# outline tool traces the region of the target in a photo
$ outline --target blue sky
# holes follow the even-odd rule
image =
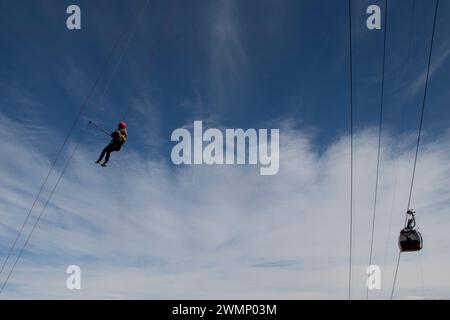
[[[348,24],[346,1],[286,1],[281,4],[268,1],[223,4],[219,2],[200,1],[193,3],[151,2],[106,93],[102,109],[98,106],[102,92],[101,84],[91,101],[86,116],[110,127],[134,99],[147,99],[150,106],[151,120],[140,121],[135,112],[128,112],[132,128],[151,127],[152,139],[165,139],[172,130],[196,119],[212,118],[229,127],[255,127],[274,118],[289,118],[318,129],[318,144],[325,144],[348,129]],[[80,97],[88,91],[119,34],[126,27],[133,9],[144,4],[138,2],[94,1],[80,2],[83,16],[83,29],[72,33],[65,28],[65,15],[59,16],[69,3],[63,1],[50,5],[38,1],[2,2],[2,41],[5,45],[0,58],[6,62],[2,71],[3,99],[13,94],[13,89],[30,90],[40,99],[39,119],[64,134],[80,106]],[[388,28],[386,66],[386,127],[397,132],[415,129],[420,111],[423,81],[411,88],[426,68],[434,6],[427,1],[392,1]],[[358,1],[353,5],[354,27],[354,59],[355,125],[359,128],[377,124],[380,92],[383,32],[365,29],[365,8],[373,2],[383,6],[383,2]],[[430,110],[427,114],[428,128],[438,132],[446,129],[449,124],[444,101],[448,100],[448,92],[442,84],[447,82],[450,67],[447,59],[449,44],[445,34],[449,11],[445,0],[441,5],[438,19],[433,64],[439,66],[430,83]],[[17,118],[20,104],[7,103],[4,113]],[[129,144],[136,149],[142,140],[135,139]],[[108,71],[112,70],[118,58],[116,53]]]
[[[258,257],[233,256],[230,248],[258,251],[259,246],[246,236],[263,217],[267,217],[267,225],[261,221],[261,233],[273,222],[283,229],[304,221],[295,215],[304,209],[310,230],[319,228],[323,217],[309,217],[311,211],[341,208],[340,219],[331,218],[329,228],[336,223],[346,230],[346,194],[338,194],[347,190],[347,145],[349,122],[349,45],[347,1],[151,1],[129,44],[124,40],[120,42],[70,141],[80,143],[80,149],[41,226],[53,235],[47,241],[41,232],[17,268],[19,274],[9,293],[12,297],[47,297],[50,284],[58,285],[48,270],[59,270],[71,260],[83,261],[98,273],[97,266],[126,274],[138,274],[147,279],[146,271],[155,269],[152,285],[172,276],[186,282],[186,289],[166,287],[147,296],[137,283],[121,291],[120,286],[109,289],[99,282],[84,293],[89,297],[126,297],[190,297],[197,288],[190,280],[205,276],[205,297],[228,297],[233,294],[244,297],[303,297],[322,298],[345,297],[345,236],[342,242],[342,252],[319,264],[330,266],[338,279],[328,290],[323,283],[308,282],[314,267],[308,264],[309,252],[286,251],[279,257]],[[142,8],[146,1],[76,1],[82,12],[82,30],[70,31],[65,28],[66,8],[72,1],[22,1],[0,1],[0,117],[6,124],[8,140],[1,143],[10,156],[0,163],[4,178],[1,214],[6,216],[0,253],[4,254],[10,243],[80,107],[115,42],[124,29],[130,30],[129,21],[136,7]],[[411,165],[414,136],[418,126],[434,13],[434,0],[389,1],[386,60],[383,146],[387,157],[381,167],[381,180],[385,179],[386,223],[379,226],[391,237],[395,256],[395,230],[402,225],[387,213],[394,211],[400,222],[406,196],[390,199],[390,194],[405,192]],[[383,44],[383,30],[368,30],[365,26],[367,5],[377,4],[384,9],[384,1],[354,1],[352,6],[353,40],[354,123],[357,130],[356,165],[361,217],[361,267],[364,266],[369,214],[373,199],[375,140],[379,114]],[[174,168],[170,162],[170,134],[176,128],[192,125],[193,120],[203,120],[206,126],[225,128],[281,128],[280,176],[265,179],[255,176],[253,168]],[[429,163],[422,162],[425,198],[423,206],[443,213],[448,207],[448,145],[450,82],[450,40],[447,34],[450,18],[450,2],[440,0],[424,125],[424,150],[430,150]],[[130,137],[123,152],[114,155],[107,172],[91,165],[107,139],[86,124],[89,119],[111,130],[122,117],[128,122]],[[279,273],[256,273],[254,281],[264,283],[263,287],[228,287],[219,275],[224,270],[236,270],[233,263],[261,270],[283,269],[286,274],[280,281],[305,274],[305,284],[275,286]],[[97,254],[107,249],[92,248],[93,242],[86,243],[70,229],[87,232],[86,239],[103,234],[105,243],[117,245],[115,237],[122,235],[131,242],[102,257]],[[166,256],[177,242],[187,240],[183,253],[201,252],[207,257],[173,259]],[[413,284],[417,277],[413,276],[404,281],[404,296],[417,296],[423,293]],[[443,297],[450,287],[448,278],[442,286],[430,280],[431,295]],[[26,270],[42,271],[49,284],[28,282]],[[133,245],[151,240],[155,243],[145,255]],[[442,213],[430,218],[428,231],[441,225]],[[311,235],[308,242],[322,255],[320,240]],[[286,243],[286,239],[269,236],[261,242]],[[439,257],[439,247],[429,261],[448,261],[450,257]],[[155,223],[139,230],[138,217]],[[121,249],[130,251],[134,254],[117,259]],[[74,239],[73,246],[59,247],[66,239]],[[294,202],[298,193],[304,193],[303,204]],[[286,210],[286,220],[277,218],[278,210]],[[269,199],[277,202],[275,207],[263,207]],[[215,249],[202,246],[210,237]],[[233,231],[232,222],[242,221],[242,226]],[[382,243],[380,256],[391,256],[383,251],[388,244]],[[243,177],[242,190],[233,181]],[[240,198],[228,188],[243,191]],[[113,72],[122,51],[124,55],[115,72]],[[171,232],[187,236],[175,240]],[[109,215],[113,216],[111,224],[103,225]],[[236,279],[247,274],[245,270],[236,274]],[[204,236],[197,240],[194,229]],[[441,244],[450,245],[448,235]],[[214,284],[225,287],[214,292]],[[439,266],[430,262],[429,271]],[[69,295],[62,287],[60,296]],[[126,236],[124,230],[137,236]]]

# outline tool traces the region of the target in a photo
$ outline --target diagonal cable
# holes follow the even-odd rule
[[[368,266],[370,267],[372,265],[373,251],[373,246],[375,230],[376,214],[378,193],[379,177],[380,155],[381,146],[382,126],[383,114],[384,92],[385,68],[386,45],[387,29],[388,5],[388,0],[385,0],[385,12],[384,33],[383,46],[382,69],[381,94],[380,95],[380,108],[379,121],[378,138],[377,159],[376,172],[375,187],[373,211],[372,222],[371,239],[369,261]],[[369,295],[369,289],[366,285],[366,301]]]
[[[422,102],[421,114],[420,119],[416,148],[415,152],[413,168],[408,200],[407,211],[408,212],[410,208],[411,201],[415,177],[418,154],[421,138],[422,128],[427,95],[431,61],[433,49],[437,14],[438,10],[439,0],[436,0],[432,31],[430,48],[429,52],[425,84]],[[399,267],[400,261],[401,251],[399,251],[395,272],[393,284],[391,294],[391,300],[393,299]],[[405,221],[405,227],[407,222],[408,214],[406,214]]]

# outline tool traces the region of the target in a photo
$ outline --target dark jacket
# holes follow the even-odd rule
[[[126,128],[121,128],[123,129],[118,129],[114,131],[111,135],[113,139],[112,139],[111,143],[115,145],[117,147],[118,151],[126,141],[127,137],[127,132]]]

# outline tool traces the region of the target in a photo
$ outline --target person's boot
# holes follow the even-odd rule
[[[99,164],[101,161],[102,160],[97,160],[95,163]]]
[[[107,163],[104,163],[100,165],[103,167],[107,167]]]

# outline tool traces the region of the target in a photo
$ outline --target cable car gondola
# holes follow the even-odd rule
[[[405,252],[418,251],[422,249],[423,244],[423,240],[421,235],[419,231],[415,230],[415,212],[412,210],[408,210],[407,213],[409,216],[407,226],[400,231],[399,242],[399,247],[401,252]]]

